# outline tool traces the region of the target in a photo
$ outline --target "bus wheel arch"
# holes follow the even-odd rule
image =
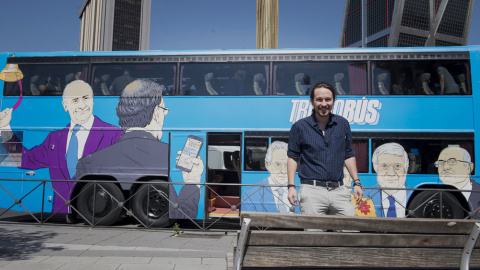
[[[426,190],[417,190],[411,195],[407,204],[407,216],[414,218],[440,218],[441,215],[445,219],[464,219],[468,214],[469,206],[464,196],[455,187],[444,185],[425,185],[416,188],[423,189],[428,189]],[[441,192],[437,189],[450,189],[453,191],[445,191]],[[442,202],[440,204],[440,198],[442,198]],[[440,213],[441,206],[443,211]]]
[[[140,179],[143,182],[148,181],[148,183],[139,184],[139,183],[134,185],[131,190],[134,195],[132,199],[132,208],[134,217],[140,221],[145,227],[166,227],[170,225],[169,214],[170,207],[169,198],[169,190],[168,179],[161,177],[156,178]]]
[[[106,226],[114,224],[121,216],[123,212],[123,206],[125,202],[125,197],[120,186],[112,176],[91,176],[82,178],[81,180],[96,180],[103,181],[100,183],[78,181],[75,187],[71,197],[75,199],[74,207],[75,207],[79,216],[87,222],[95,226]]]

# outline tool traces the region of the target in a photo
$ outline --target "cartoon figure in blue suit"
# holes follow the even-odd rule
[[[293,208],[288,199],[287,182],[287,153],[288,147],[287,143],[280,141],[276,141],[271,144],[267,150],[265,161],[265,166],[271,175],[267,178],[257,184],[266,185],[282,185],[281,187],[259,186],[254,186],[245,190],[243,194],[242,211],[270,212],[283,213],[299,213],[299,208],[297,207]]]
[[[396,143],[386,143],[376,148],[372,157],[372,164],[374,169],[377,173],[377,185],[374,187],[389,188],[408,188],[405,184],[409,163],[408,154],[400,144]],[[409,190],[403,190],[391,189],[379,190],[375,189],[370,191],[366,196],[371,198],[375,204],[378,217],[405,217],[405,212],[407,200],[413,191]]]

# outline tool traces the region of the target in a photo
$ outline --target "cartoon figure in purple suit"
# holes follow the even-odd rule
[[[63,93],[63,99],[62,104],[65,111],[69,113],[71,121],[65,128],[60,130],[51,132],[44,141],[43,143],[30,149],[22,148],[22,158],[20,168],[36,170],[42,168],[49,168],[50,176],[51,180],[68,180],[75,179],[75,172],[78,160],[81,158],[106,147],[116,142],[124,132],[119,128],[104,122],[97,117],[93,115],[93,91],[89,84],[81,80],[76,80],[67,85]],[[65,201],[70,200],[70,194],[75,184],[74,182],[52,182],[52,186],[55,191],[52,212],[65,213],[70,212],[68,207],[65,207]],[[18,138],[13,133],[10,126],[10,121],[12,117],[12,108],[7,108],[0,113],[0,126],[2,143],[19,142]]]

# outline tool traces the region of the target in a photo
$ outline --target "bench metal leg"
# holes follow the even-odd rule
[[[248,236],[248,232],[250,227],[251,219],[249,218],[244,218],[242,223],[240,235],[237,244],[236,251],[234,261],[234,270],[241,270],[241,269],[243,265],[243,260],[245,251],[246,243]]]
[[[480,223],[475,223],[472,228],[472,230],[463,251],[461,259],[461,265],[460,269],[463,270],[468,270],[469,268],[470,257],[472,252],[473,252],[475,244],[476,244],[478,237],[480,233]]]

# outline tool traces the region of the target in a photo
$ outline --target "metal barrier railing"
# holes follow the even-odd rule
[[[58,214],[63,213],[70,217],[76,217],[84,222],[85,226],[96,227],[111,224],[123,214],[130,217],[138,224],[145,228],[154,228],[169,227],[171,217],[188,220],[196,230],[206,230],[217,229],[221,221],[232,220],[232,215],[237,216],[242,207],[242,202],[246,206],[256,193],[268,194],[276,200],[268,202],[270,208],[275,203],[279,208],[281,204],[290,212],[300,212],[276,192],[272,192],[272,188],[283,187],[278,185],[202,183],[191,184],[185,183],[159,182],[136,182],[133,192],[118,192],[123,184],[131,185],[131,182],[88,180],[75,181],[51,180],[0,179],[0,215],[0,222],[26,222],[38,224],[54,223]],[[480,207],[471,210],[465,194],[471,195],[480,192],[473,190],[466,190],[411,188],[390,188],[371,187],[365,188],[364,198],[361,204],[355,206],[358,214],[362,215],[366,210],[375,211],[377,216],[387,216],[388,209],[384,208],[382,203],[392,190],[412,194],[407,206],[406,195],[400,199],[392,196],[394,204],[403,208],[399,213],[405,212],[404,217],[461,218],[470,219],[477,218]],[[236,201],[227,200],[218,190],[218,186],[237,186],[239,191],[245,186],[253,188],[251,193],[239,195]],[[82,188],[74,189],[71,198],[66,198],[52,186],[53,182],[70,183],[81,183]],[[209,211],[208,202],[212,197],[222,203],[225,211],[212,218]],[[53,192],[55,200],[59,200],[63,206],[51,212],[45,212],[45,206],[49,199],[46,195],[46,191]],[[197,219],[198,199],[202,192],[206,197],[203,219]],[[188,190],[179,198],[171,185],[189,186]],[[20,220],[16,217],[25,215],[29,217],[28,221]],[[10,183],[19,181],[30,185],[23,185]],[[20,185],[23,190],[19,195],[17,189]],[[268,203],[259,200],[257,204]],[[268,211],[267,207],[262,207]]]

